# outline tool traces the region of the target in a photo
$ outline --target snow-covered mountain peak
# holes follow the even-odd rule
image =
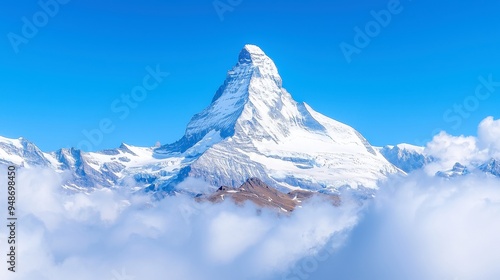
[[[437,176],[445,178],[451,178],[463,176],[469,174],[470,174],[469,168],[467,166],[460,164],[462,163],[456,162],[452,168],[452,169],[445,171],[440,171],[436,173],[436,177]]]
[[[179,152],[185,151],[213,131],[219,132],[221,140],[236,134],[243,135],[251,134],[259,138],[275,138],[276,131],[283,135],[283,127],[295,124],[300,118],[300,113],[297,104],[282,86],[282,80],[274,63],[259,47],[252,45],[246,45],[240,53],[238,62],[227,74],[226,80],[216,93],[208,107],[193,117],[187,126],[184,137],[179,141],[173,144],[165,146],[156,151],[160,152],[165,150]]]
[[[250,54],[251,55],[255,55],[259,56],[265,55],[265,54],[261,48],[255,45],[250,44],[246,44],[243,49],[242,52],[246,52]]]
[[[245,45],[243,49],[241,51],[239,55],[239,64],[251,64],[262,60],[262,58],[267,57],[260,47],[253,45]]]
[[[258,46],[252,45],[247,45],[240,51],[238,63],[235,68],[250,68],[252,71],[252,77],[261,78],[267,78],[271,80],[276,83],[278,87],[282,87],[282,80],[278,72],[278,70],[273,60],[264,53]]]
[[[271,59],[267,56],[261,48],[255,45],[248,44],[244,46],[239,55],[239,61],[238,59],[239,64],[252,64],[256,66],[261,65],[263,65],[269,63],[274,65],[274,64]]]
[[[259,47],[252,45],[246,45],[240,53],[238,62],[234,68],[228,72],[228,77],[224,84],[217,93],[211,106],[213,111],[233,112],[238,114],[226,119],[234,119],[234,123],[230,123],[230,130],[226,130],[227,134],[242,139],[260,140],[264,139],[276,141],[290,135],[291,130],[298,127],[310,126],[310,130],[324,129],[310,114],[307,105],[296,102],[288,92],[282,86],[282,79],[274,62]],[[227,104],[232,104],[232,109],[228,110]],[[222,108],[214,110],[220,104]],[[222,133],[223,138],[226,133]]]
[[[239,185],[250,177],[260,178],[272,186],[281,188],[336,189],[342,186],[376,188],[376,182],[391,173],[398,173],[397,169],[375,150],[361,134],[351,127],[329,118],[315,111],[308,104],[296,102],[282,85],[282,80],[274,63],[260,48],[247,44],[240,53],[237,64],[228,72],[226,80],[216,93],[210,105],[204,110],[192,118],[182,139],[172,144],[163,146],[155,150],[155,157],[164,160],[171,158],[182,158],[183,167],[165,185],[173,185],[187,176],[201,178],[214,186],[226,185],[231,186]]]

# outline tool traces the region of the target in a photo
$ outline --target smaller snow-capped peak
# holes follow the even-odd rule
[[[378,150],[386,149],[387,150],[391,150],[406,151],[412,153],[424,154],[425,149],[426,148],[422,146],[418,146],[410,144],[404,143],[400,143],[402,144],[392,145],[387,145],[383,147],[377,147]]]
[[[0,137],[0,163],[11,164],[22,166],[45,166],[49,164],[49,161],[46,159],[44,154],[39,148],[29,141],[21,137],[17,139],[11,139],[3,137]]]
[[[433,161],[432,157],[425,154],[425,148],[423,147],[403,143],[395,146],[391,145],[388,145],[384,147],[379,147],[377,148],[379,151],[387,160],[400,169],[408,173],[421,168],[428,163]]]
[[[460,164],[462,163],[456,162],[452,168],[452,169],[445,171],[440,171],[436,173],[436,176],[446,178],[452,178],[466,175],[471,173],[470,172],[469,169],[464,165]]]
[[[396,145],[399,149],[403,150],[407,150],[407,151],[416,153],[420,154],[424,154],[425,147],[413,145],[405,143],[401,143],[401,144]]]
[[[479,166],[478,169],[484,172],[489,173],[495,176],[500,177],[500,161],[497,160],[492,158],[487,162]]]

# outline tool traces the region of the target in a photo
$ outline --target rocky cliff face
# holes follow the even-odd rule
[[[199,200],[207,200],[215,203],[219,203],[226,200],[230,200],[240,205],[247,202],[251,202],[258,206],[276,210],[280,212],[288,213],[294,211],[297,207],[301,207],[303,203],[312,198],[315,197],[329,201],[336,206],[340,205],[340,200],[339,196],[333,195],[325,195],[320,193],[300,190],[295,190],[288,193],[282,193],[264,183],[264,182],[257,178],[250,178],[238,188],[222,186],[214,193]]]

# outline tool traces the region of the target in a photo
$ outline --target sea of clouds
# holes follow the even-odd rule
[[[236,279],[431,279],[453,280],[472,279],[500,279],[500,179],[486,174],[471,174],[463,177],[448,179],[436,177],[433,172],[458,162],[467,164],[500,156],[500,121],[489,117],[479,125],[478,136],[452,136],[443,132],[427,145],[426,152],[436,158],[436,162],[426,168],[403,177],[396,176],[383,183],[375,198],[361,203],[345,193],[341,207],[336,207],[326,201],[312,200],[288,216],[269,210],[260,210],[250,204],[236,206],[229,201],[219,204],[198,203],[187,197],[178,196],[152,202],[148,197],[123,193],[116,190],[102,189],[89,194],[69,194],[61,191],[61,175],[42,169],[21,170],[18,176],[18,261],[16,274],[7,271],[7,263],[0,264],[0,279],[43,280],[75,279],[140,280],[169,279],[173,280]],[[5,256],[6,230],[0,230],[0,252]],[[6,199],[0,199],[0,209],[6,209]],[[203,188],[201,182],[187,182],[198,188]],[[6,211],[0,211],[0,218],[5,221]]]

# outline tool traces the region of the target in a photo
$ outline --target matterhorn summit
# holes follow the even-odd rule
[[[282,82],[275,64],[259,47],[247,44],[240,53],[238,62],[234,68],[228,72],[226,80],[216,93],[210,105],[202,112],[194,116],[187,126],[185,136],[177,143],[176,149],[184,150],[199,141],[210,131],[217,131],[224,137],[236,134],[263,138],[272,139],[280,136],[276,133],[286,133],[287,127],[291,124],[292,118],[298,116],[297,107],[291,96],[282,87]],[[164,150],[171,151],[173,146],[167,145]]]
[[[166,158],[186,154],[196,157],[186,165],[184,175],[198,177],[216,186],[223,185],[235,186],[241,184],[251,177],[260,178],[272,186],[288,189],[301,188],[316,190],[327,189],[332,190],[341,186],[375,188],[377,181],[384,178],[390,173],[396,173],[397,169],[379,153],[354,129],[320,114],[304,103],[297,103],[282,85],[282,80],[274,63],[258,46],[246,45],[240,53],[237,64],[229,71],[226,79],[215,95],[210,105],[200,113],[194,116],[188,125],[184,137],[179,141],[156,150],[157,156]]]
[[[193,192],[184,181],[189,178],[205,181],[216,189],[222,186],[240,186],[250,178],[258,178],[270,186],[285,191],[304,189],[325,192],[334,192],[342,188],[365,190],[375,189],[379,181],[385,179],[389,174],[401,172],[372,147],[364,137],[353,128],[318,113],[305,103],[296,102],[282,85],[282,79],[274,62],[258,46],[246,45],[240,52],[236,65],[228,72],[225,80],[206,109],[195,115],[187,125],[184,136],[177,142],[162,146],[141,148],[124,144],[117,149],[86,153],[72,149],[46,153],[39,152],[31,146],[29,156],[41,165],[48,166],[59,172],[70,173],[64,187],[80,191],[102,187],[130,187],[134,191],[142,191],[174,194],[178,192]],[[2,147],[8,147],[8,152],[16,150],[16,161],[21,162],[23,153],[21,145],[12,145],[6,139]],[[12,162],[6,155],[0,162]]]

